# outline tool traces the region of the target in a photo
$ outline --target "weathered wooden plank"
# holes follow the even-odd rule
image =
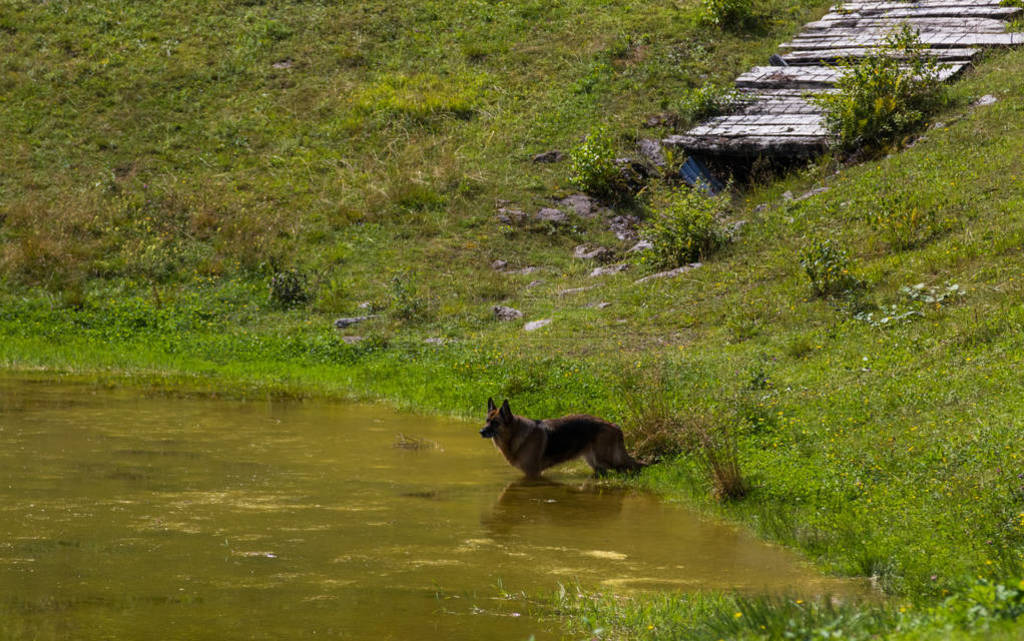
[[[736,86],[742,88],[803,88],[810,89],[831,87],[837,82],[844,72],[841,68],[807,65],[805,66],[775,67],[756,67],[738,77],[735,82]],[[940,81],[947,81],[962,71],[966,65],[962,63],[949,63],[939,70],[938,77]]]
[[[852,27],[839,27],[831,29],[805,32],[798,37],[805,38],[855,38],[863,36],[880,36],[885,37],[892,33],[892,29],[888,27],[866,27],[860,28]],[[1005,34],[1004,27],[997,31],[981,28],[977,29],[956,27],[926,26],[915,30],[923,40],[927,35],[942,36],[959,36],[975,34]]]
[[[777,114],[755,115],[746,114],[719,116],[703,122],[700,126],[707,126],[711,127],[749,125],[753,126],[780,125],[805,125],[820,122],[822,115],[820,111],[816,114]]]
[[[773,88],[763,88],[761,89],[739,89],[740,93],[755,99],[782,99],[796,98],[801,99],[809,93],[807,90],[799,89]],[[812,93],[830,92],[835,90],[830,89],[816,89]]]
[[[846,13],[867,10],[878,10],[911,9],[941,7],[961,7],[1000,6],[1003,0],[919,0],[915,2],[909,2],[885,0],[880,1],[846,2],[833,6],[829,11],[836,13]]]
[[[943,17],[941,18],[863,18],[855,19],[811,22],[804,25],[803,34],[807,35],[823,33],[834,35],[848,35],[850,30],[861,31],[869,30],[873,32],[895,30],[907,23],[920,32],[945,31],[961,31],[979,33],[1004,33],[1008,27],[1003,20],[984,18],[967,18]]]
[[[1014,32],[1012,33],[990,34],[958,33],[952,34],[922,33],[920,39],[922,43],[934,48],[1003,47],[1024,45],[1024,32]],[[807,50],[870,47],[876,47],[884,44],[887,35],[879,34],[866,34],[868,35],[845,37],[829,37],[799,36],[791,41],[781,44],[781,48]]]
[[[980,17],[1006,20],[1014,18],[1024,12],[1021,7],[987,6],[929,7],[921,7],[915,8],[911,6],[892,9],[865,10],[851,13],[829,13],[820,18],[818,22],[827,22],[851,20],[870,18],[898,20],[912,18],[952,17]]]
[[[697,126],[685,133],[692,136],[715,136],[727,138],[741,138],[751,136],[825,136],[827,132],[823,124],[818,123],[804,124],[775,125],[767,124],[763,125],[721,126]]]
[[[663,140],[662,145],[669,147],[680,147],[692,153],[701,153],[716,155],[749,157],[765,154],[784,157],[801,158],[814,156],[824,151],[828,145],[828,138],[823,136],[760,136],[754,135],[743,138],[706,137],[682,135],[676,135]]]
[[[806,88],[826,87],[834,85],[838,79],[840,74],[838,70],[822,66],[770,67],[756,67],[738,77],[735,82],[736,86],[742,88],[769,88],[773,87]]]
[[[834,64],[843,60],[860,58],[877,53],[878,49],[871,47],[856,48],[808,50],[795,51],[787,53],[782,56],[787,64],[796,66]],[[980,54],[981,50],[972,48],[952,48],[948,49],[932,49],[925,52],[940,62],[971,62]]]
[[[772,99],[760,100],[755,103],[744,108],[740,113],[742,115],[778,115],[783,116],[805,114],[819,114],[821,109],[815,105],[804,100],[795,99]]]

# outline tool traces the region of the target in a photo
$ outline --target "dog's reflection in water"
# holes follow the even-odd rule
[[[569,528],[587,527],[595,523],[615,520],[621,512],[626,491],[605,487],[591,481],[574,484],[569,484],[543,479],[520,478],[508,484],[499,495],[490,512],[482,517],[482,524],[493,537],[509,536],[514,529],[541,526],[551,526]]]

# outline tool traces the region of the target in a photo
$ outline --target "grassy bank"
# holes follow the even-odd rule
[[[291,394],[385,400],[403,407],[479,418],[488,396],[511,398],[514,410],[536,417],[584,410],[621,421],[628,417],[623,391],[655,385],[676,415],[712,415],[731,424],[750,491],[742,501],[717,503],[697,462],[687,456],[655,466],[636,483],[747,524],[768,538],[799,548],[827,572],[872,578],[909,611],[853,612],[822,611],[807,621],[856,634],[918,639],[1020,633],[1011,616],[993,618],[989,630],[946,612],[977,589],[978,577],[1016,587],[1024,548],[1023,379],[1024,281],[1024,54],[996,53],[954,89],[952,105],[911,149],[857,166],[829,160],[739,189],[729,217],[744,223],[734,241],[683,276],[637,283],[650,266],[592,278],[593,262],[572,257],[578,243],[602,244],[624,263],[631,241],[617,239],[600,217],[511,226],[494,220],[498,205],[534,211],[571,192],[567,163],[533,164],[533,153],[570,148],[599,122],[608,123],[616,148],[631,155],[637,136],[655,137],[686,121],[694,89],[764,59],[779,40],[825,5],[784,3],[761,7],[741,30],[706,25],[700,5],[567,2],[362,4],[356,9],[323,3],[69,4],[6,3],[0,19],[0,40],[12,54],[0,62],[0,153],[9,160],[0,176],[0,363],[12,370],[44,370],[240,395]],[[795,617],[794,604],[653,596],[643,600],[565,598],[556,608],[622,637],[671,638],[708,621],[701,638],[774,636],[779,628],[733,628],[763,609],[781,620]],[[849,271],[863,284],[855,297],[816,297],[798,258],[825,239],[847,250]],[[498,303],[524,311],[521,321],[498,322],[490,309]],[[270,286],[279,274],[294,274],[292,296]],[[370,319],[336,331],[335,317],[372,315]],[[614,206],[619,214],[645,214],[642,200]],[[782,197],[820,187],[828,189],[803,200]],[[527,333],[522,322],[540,319],[552,324]],[[983,93],[999,99],[992,106],[970,106]]]

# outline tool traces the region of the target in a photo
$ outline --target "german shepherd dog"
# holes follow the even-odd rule
[[[571,415],[553,419],[535,420],[512,414],[508,400],[498,409],[492,398],[488,398],[487,424],[480,432],[482,437],[493,439],[494,444],[510,464],[524,472],[528,478],[538,478],[545,469],[582,456],[598,476],[611,469],[618,471],[636,471],[645,466],[627,454],[621,429],[612,423],[590,415]]]

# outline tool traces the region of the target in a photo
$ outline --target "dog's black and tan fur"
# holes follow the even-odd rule
[[[598,476],[612,469],[618,471],[637,471],[644,465],[633,459],[626,451],[622,432],[618,426],[599,418],[588,415],[571,415],[553,419],[535,420],[512,414],[507,398],[499,409],[490,397],[488,403],[487,425],[479,432],[483,438],[492,438],[495,445],[510,464],[524,472],[528,478],[536,478],[547,468],[582,456]]]

